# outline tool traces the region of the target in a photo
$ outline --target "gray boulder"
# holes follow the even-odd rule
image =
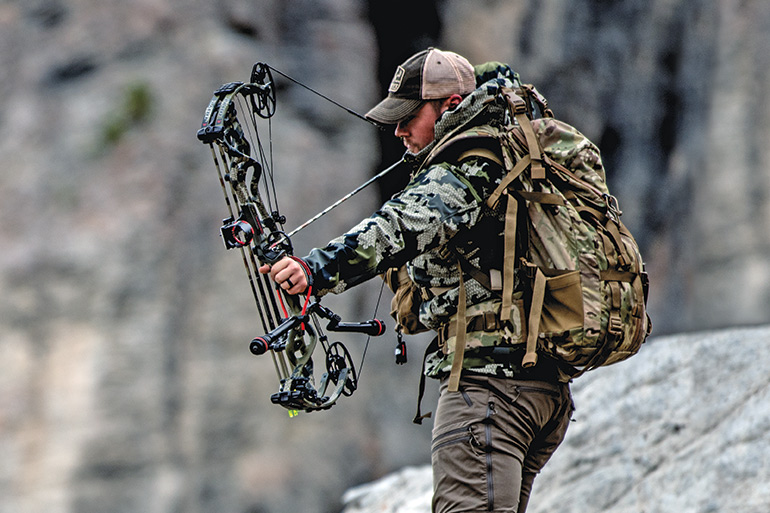
[[[715,513],[720,512],[765,513],[770,510],[770,398],[769,353],[763,349],[770,338],[770,327],[758,327],[652,338],[633,359],[589,373],[575,382],[573,392],[577,409],[566,439],[536,482],[528,513],[562,512],[644,513]],[[429,467],[410,467],[370,484],[351,489],[344,495],[345,513],[367,513],[377,511],[409,513],[430,512],[431,476]]]

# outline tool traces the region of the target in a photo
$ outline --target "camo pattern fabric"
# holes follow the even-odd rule
[[[499,329],[471,331],[466,333],[466,349],[464,355],[463,368],[472,370],[476,373],[512,378],[520,371],[520,363],[524,353],[523,343],[526,331],[523,304],[522,299],[517,299],[511,312],[511,321]],[[456,335],[447,338],[440,350],[427,356],[424,370],[427,376],[440,378],[446,375],[451,369],[455,353]],[[498,299],[493,299],[469,306],[466,313],[468,319],[489,312],[499,314],[502,302]],[[496,349],[505,348],[499,355],[493,356],[492,351]]]
[[[603,194],[610,194],[607,187],[605,173],[598,147],[571,125],[549,118],[545,118],[532,121],[533,128],[546,154],[555,161],[563,165],[575,174],[579,179],[591,184],[596,190]]]
[[[507,110],[486,101],[496,96],[500,88],[519,86],[518,77],[506,66],[499,63],[489,63],[476,69],[483,83],[453,110],[445,112],[435,125],[435,141],[416,154],[407,154],[404,159],[412,165],[411,179],[405,189],[386,202],[377,212],[322,248],[315,249],[304,259],[312,270],[315,294],[340,293],[389,269],[406,264],[410,278],[421,287],[434,293],[421,304],[419,319],[424,326],[437,331],[448,324],[457,310],[460,274],[455,253],[446,250],[449,242],[479,269],[501,268],[504,223],[501,213],[489,211],[484,201],[501,180],[504,172],[500,166],[481,158],[471,158],[459,163],[441,162],[419,167],[439,140],[453,135],[453,131],[473,120],[477,123],[504,124]],[[475,350],[484,346],[522,343],[523,325],[520,316],[501,333],[469,333],[464,367],[488,374],[515,374],[517,366],[496,362],[489,352],[484,356]],[[468,313],[499,307],[494,293],[467,275],[464,279]],[[451,354],[440,351],[427,359],[426,375],[440,377],[448,372],[452,363]]]
[[[572,126],[553,119],[539,119],[531,122],[545,154],[569,170],[570,174],[553,169],[574,193],[564,206],[557,207],[535,201],[527,201],[530,231],[529,242],[529,259],[549,276],[540,324],[539,344],[543,352],[578,368],[588,364],[599,348],[609,357],[601,364],[606,365],[625,359],[637,352],[649,333],[649,325],[640,275],[632,281],[602,280],[602,272],[616,270],[635,275],[643,272],[644,266],[638,247],[632,236],[619,220],[620,212],[609,194],[598,148]],[[533,180],[529,174],[523,174],[518,181],[518,191],[563,195],[551,180]],[[615,316],[622,333],[612,347],[603,348],[611,314]],[[509,157],[516,160],[528,151],[521,146],[521,136],[510,131],[511,138],[505,147],[516,154]],[[605,226],[613,226],[623,250],[618,251]],[[581,215],[580,210],[587,208],[599,213],[601,220],[592,215]]]

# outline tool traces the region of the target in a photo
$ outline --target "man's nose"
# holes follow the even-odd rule
[[[404,127],[404,123],[402,122],[398,122],[400,123],[397,123],[395,128],[394,133],[396,137],[402,137],[408,134]]]

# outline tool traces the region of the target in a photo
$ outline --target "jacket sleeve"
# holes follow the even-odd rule
[[[445,244],[463,227],[473,225],[481,213],[481,202],[475,190],[456,168],[444,163],[428,167],[417,174],[403,191],[384,204],[377,212],[322,248],[315,249],[303,259],[309,264],[313,277],[315,294],[323,295],[329,292],[338,293],[380,274],[389,268],[399,266],[423,253]]]

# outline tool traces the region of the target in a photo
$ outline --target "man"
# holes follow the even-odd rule
[[[466,59],[454,53],[431,48],[409,58],[396,70],[387,97],[367,113],[367,117],[382,124],[395,125],[395,135],[403,141],[412,172],[409,184],[371,216],[340,237],[302,259],[284,258],[271,267],[261,267],[289,294],[300,294],[312,283],[314,294],[338,293],[391,269],[401,268],[396,284],[397,304],[398,320],[408,333],[435,329],[437,336],[426,352],[424,375],[441,380],[441,391],[433,427],[432,460],[434,479],[433,509],[436,513],[487,511],[525,512],[534,478],[564,438],[573,408],[568,384],[560,382],[556,363],[543,356],[533,368],[520,367],[525,335],[522,291],[516,290],[514,305],[507,320],[502,320],[500,293],[477,279],[479,272],[465,272],[468,264],[486,276],[494,276],[502,268],[504,214],[484,204],[505,173],[497,158],[478,151],[431,154],[443,136],[481,125],[505,123],[506,109],[492,100],[501,87],[519,87],[518,76],[507,67],[493,62],[475,69]],[[464,352],[454,388],[450,382],[458,336],[456,324],[461,302],[465,308]],[[512,349],[505,358],[493,353],[490,349],[501,345]]]

